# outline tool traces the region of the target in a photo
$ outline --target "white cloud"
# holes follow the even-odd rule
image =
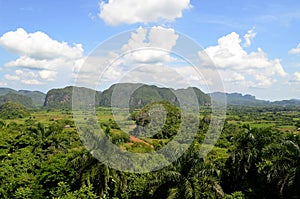
[[[31,85],[42,85],[43,83],[43,82],[33,79],[31,80],[22,80],[20,81],[24,84]]]
[[[225,78],[222,79],[226,82],[239,82],[244,81],[246,80],[244,75],[241,74],[233,71],[222,71],[221,75]]]
[[[25,56],[40,60],[41,59],[49,59],[58,58],[75,59],[81,57],[83,53],[83,49],[81,44],[74,44],[74,47],[70,46],[65,42],[59,42],[50,38],[48,35],[42,32],[27,33],[24,29],[20,28],[15,31],[8,32],[3,35],[0,39],[0,45],[4,48],[16,54],[21,56]]]
[[[293,77],[291,81],[291,82],[295,82],[300,83],[300,72],[295,72],[293,75]]]
[[[271,86],[272,84],[276,82],[276,81],[272,79],[272,78],[265,75],[256,74],[255,76],[254,74],[254,76],[257,81],[256,85],[253,85],[253,87],[260,88],[267,88]]]
[[[100,4],[100,10],[99,17],[103,19],[107,24],[113,25],[126,24],[143,23],[163,21],[172,21],[178,18],[182,17],[182,12],[183,10],[191,8],[190,0],[162,0],[164,1],[158,0],[109,0],[106,4],[103,0]]]
[[[77,66],[78,62],[78,60],[82,60],[80,59],[72,60],[68,60],[61,58],[55,58],[48,60],[47,59],[41,60],[37,60],[30,57],[24,56],[22,56],[17,59],[13,61],[11,61],[5,64],[6,67],[18,67],[30,69],[39,70],[55,70],[61,68],[68,70],[72,68]]]
[[[155,26],[150,29],[146,28],[139,28],[134,32],[132,32],[129,39],[125,44],[121,44],[119,50],[113,51],[109,51],[106,55],[102,57],[98,55],[96,50],[96,55],[92,55],[87,58],[83,66],[80,71],[80,77],[83,80],[89,81],[88,76],[91,75],[95,77],[89,79],[93,81],[98,79],[100,75],[102,75],[102,81],[115,81],[120,78],[121,78],[123,74],[141,65],[145,66],[146,65],[151,69],[155,65],[161,65],[166,64],[175,59],[170,56],[170,52],[175,45],[177,40],[178,36],[173,29],[169,29],[158,26],[158,27]],[[104,74],[100,74],[99,75],[99,71],[104,71]],[[105,67],[109,66],[109,68]]]
[[[150,29],[145,29],[140,27],[136,32],[131,34],[131,37],[127,43],[121,48],[122,52],[126,54],[124,57],[128,63],[160,63],[169,62],[173,60],[169,54],[172,49],[176,44],[176,42],[179,36],[175,33],[174,29],[168,28],[164,28],[159,26],[155,26]]]
[[[6,86],[9,85],[5,82],[0,82],[0,86]]]
[[[260,48],[253,52],[248,53],[241,45],[242,41],[239,34],[234,32],[222,37],[218,41],[218,45],[209,47],[204,50],[204,52],[198,52],[200,58],[203,59],[205,53],[211,58],[215,65],[217,69],[222,70],[227,72],[223,73],[223,77],[226,82],[232,82],[241,81],[248,82],[249,86],[247,87],[252,87],[265,88],[271,86],[275,82],[277,77],[283,77],[287,75],[282,66],[280,59],[269,59],[267,54]],[[255,37],[255,33],[251,30],[244,37],[246,46],[251,45],[251,39]],[[207,57],[202,61],[207,63]]]
[[[6,74],[4,77],[5,77],[5,79],[12,81],[18,81],[24,84],[31,85],[39,85],[44,84],[43,82],[38,80],[39,76],[39,74],[38,73],[42,71],[36,72],[38,71],[32,71],[27,69],[23,70],[22,70],[19,69],[15,71],[15,75]]]
[[[291,54],[300,54],[300,43],[299,43],[296,48],[291,49],[289,52]]]
[[[249,30],[247,34],[244,35],[245,43],[244,42],[244,47],[249,47],[251,45],[252,39],[254,39],[256,35],[256,32],[255,34],[254,29],[250,29],[252,30]]]
[[[42,78],[43,80],[50,81],[54,81],[57,74],[57,72],[55,71],[43,70],[38,72],[41,79]]]
[[[7,80],[19,80],[21,83],[37,85],[43,84],[49,81],[55,81],[58,71],[65,71],[66,74],[72,74],[73,68],[78,67],[78,64],[81,64],[83,59],[83,49],[81,44],[73,44],[73,46],[68,45],[66,42],[59,42],[51,38],[46,34],[42,32],[27,33],[24,29],[20,28],[15,31],[8,32],[0,37],[0,46],[9,51],[19,56],[16,60],[10,61],[4,64],[6,67],[13,68],[18,68],[15,72],[17,76],[10,76],[9,73],[6,77]]]
[[[165,80],[169,82],[172,77],[162,72],[170,70],[165,70],[165,67],[177,59],[169,53],[176,45],[179,35],[175,33],[174,29],[168,28],[164,28],[159,26],[155,26],[151,28],[144,28],[140,27],[129,35],[129,39],[123,43],[116,38],[120,46],[111,51],[107,50],[108,52],[101,56],[103,52],[103,48],[99,54],[95,50],[95,55],[93,54],[87,58],[83,66],[77,79],[84,85],[93,85],[101,78],[101,82],[106,82],[115,83],[124,80],[124,77],[127,81],[140,82],[145,82],[156,81],[155,77],[159,77],[161,83]],[[100,74],[102,70],[104,74]]]
[[[7,74],[3,77],[6,77],[4,78],[8,80],[15,81],[19,80],[21,79],[17,76]]]

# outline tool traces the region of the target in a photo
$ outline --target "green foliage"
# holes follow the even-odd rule
[[[117,171],[98,161],[85,149],[76,131],[74,122],[65,110],[50,111],[36,110],[25,120],[21,118],[10,120],[0,120],[0,198],[51,198],[55,199],[84,198],[90,199],[99,198],[111,199],[122,198],[128,199],[135,198],[224,198],[228,199],[259,198],[298,198],[300,182],[300,135],[295,128],[300,116],[300,112],[297,108],[249,107],[230,107],[223,131],[216,145],[205,158],[200,153],[206,145],[202,143],[211,120],[209,107],[204,107],[200,114],[191,112],[187,117],[191,124],[199,118],[198,133],[189,149],[178,159],[167,167],[155,172],[151,172],[143,174],[135,174]],[[112,143],[130,152],[141,153],[157,151],[167,144],[170,144],[169,156],[177,150],[179,145],[186,142],[170,142],[181,121],[180,111],[175,105],[166,101],[149,104],[144,108],[133,112],[132,117],[140,127],[149,127],[143,133],[153,134],[151,138],[143,138],[134,140],[122,130],[112,117],[109,108],[97,108],[98,120],[87,118],[87,129],[93,130],[90,125],[98,125],[98,121]],[[162,118],[163,124],[160,130],[154,128],[153,118],[154,113],[160,112],[162,107],[165,117],[156,113],[157,118]],[[254,124],[259,122],[264,125],[277,122],[268,128],[256,128]],[[10,109],[15,110],[19,105],[8,103],[6,110]],[[183,125],[183,130],[187,132],[196,127]],[[289,124],[293,126],[287,130],[282,129],[282,124]],[[100,143],[92,137],[96,147]],[[63,128],[68,124],[72,128]],[[124,115],[126,122],[128,116]]]
[[[297,128],[300,128],[300,120],[298,120],[295,125]]]
[[[137,127],[133,130],[133,135],[138,136],[152,137],[156,139],[169,139],[176,135],[178,131],[181,120],[181,113],[179,108],[167,101],[160,101],[162,102],[157,102],[149,104],[139,112],[135,114],[133,118],[136,122]]]
[[[244,199],[245,197],[243,193],[239,191],[235,192],[231,194],[227,194],[222,198],[225,199]]]
[[[11,102],[6,102],[6,103],[0,106],[0,118],[5,119],[14,119],[25,118],[30,116],[30,113],[27,108],[20,104],[15,103]]]
[[[49,193],[49,190],[51,190],[56,187],[57,184],[62,181],[71,183],[70,182],[73,177],[76,171],[72,168],[68,167],[65,166],[68,164],[69,159],[68,155],[63,154],[59,154],[55,156],[51,156],[40,165],[40,168],[38,172],[38,180],[39,182],[42,186],[45,191],[46,189],[46,193]]]
[[[6,88],[0,88],[0,102],[4,100],[6,101],[10,101],[22,104],[25,106],[33,106],[31,105],[38,106],[43,106],[45,100],[45,96],[47,96],[43,93],[38,91],[33,91],[21,90],[17,91],[12,89]],[[6,95],[8,94],[15,94],[13,95]]]
[[[31,98],[32,102],[33,105],[35,106],[42,107],[44,103],[46,95],[46,94],[43,93],[38,91],[33,91],[21,90],[17,92]]]
[[[104,106],[109,107],[111,106],[111,99],[114,92],[118,92],[117,96],[121,96],[119,100],[118,108],[128,108],[128,101],[122,99],[123,98],[133,91],[134,91],[131,96],[127,96],[130,98],[129,105],[130,110],[133,111],[136,109],[142,108],[148,104],[160,101],[167,101],[179,107],[179,102],[176,96],[181,96],[190,101],[192,100],[186,98],[191,98],[196,97],[195,104],[189,104],[192,105],[199,106],[206,105],[210,105],[210,97],[197,88],[193,88],[181,89],[176,90],[169,88],[160,88],[156,86],[151,85],[153,86],[141,84],[121,83],[123,84],[117,84],[113,85],[108,89],[102,92],[100,96],[100,106]],[[193,93],[195,95],[190,95]]]
[[[0,96],[0,105],[2,105],[7,102],[11,102],[20,104],[26,107],[32,107],[33,103],[32,105],[32,100],[31,98],[21,94],[11,93],[7,93],[6,95],[2,96]]]
[[[72,104],[72,101],[73,89],[76,89],[77,94],[79,95],[79,94],[83,96],[95,96],[95,103],[96,105],[99,104],[99,97],[100,93],[93,90],[86,88],[85,88],[69,86],[61,89],[53,89],[47,92],[44,104],[44,106],[51,109],[62,109],[62,108],[66,109],[70,109]]]
[[[57,190],[52,192],[53,197],[51,198],[54,199],[98,199],[99,197],[95,194],[93,192],[93,188],[91,185],[87,186],[83,185],[80,189],[73,192],[70,191],[70,187],[64,182],[59,182],[58,185]]]

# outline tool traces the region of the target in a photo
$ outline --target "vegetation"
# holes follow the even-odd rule
[[[31,91],[23,90],[19,90],[18,93],[22,94],[32,99],[32,104],[35,106],[39,106],[39,107],[43,106],[45,100],[46,94],[43,93],[38,91]]]
[[[202,157],[200,151],[206,145],[202,144],[211,121],[210,107],[206,105],[201,107],[199,113],[190,112],[187,119],[192,121],[200,119],[197,125],[197,134],[187,151],[178,159],[166,167],[155,172],[143,173],[129,173],[113,169],[95,159],[87,149],[83,146],[72,118],[71,112],[67,109],[51,108],[29,109],[19,104],[8,102],[0,106],[0,198],[48,198],[55,199],[84,198],[88,199],[145,198],[223,198],[227,199],[260,198],[270,199],[277,198],[300,198],[300,133],[298,129],[300,125],[300,108],[296,106],[229,106],[224,127],[218,141],[212,150],[206,157]],[[149,153],[159,150],[169,143],[174,144],[174,151],[177,143],[170,142],[178,132],[179,125],[183,125],[182,130],[187,132],[193,128],[182,123],[182,114],[175,101],[167,93],[168,99],[150,103],[142,108],[134,109],[130,112],[123,108],[113,107],[120,112],[118,116],[112,114],[112,107],[96,107],[97,119],[85,118],[87,126],[98,125],[105,133],[110,141],[122,150],[137,153]]]
[[[26,107],[20,104],[15,103],[11,102],[7,102],[0,106],[0,118],[3,119],[13,119],[24,118],[30,116],[30,113]]]
[[[33,105],[34,106],[39,106],[39,107],[43,106],[45,99],[46,94],[43,93],[38,91],[33,91],[21,90],[17,91],[12,89],[6,88],[0,88],[0,103],[4,101],[5,102],[10,101],[23,104],[25,106],[29,107]],[[13,94],[15,95],[10,95]]]
[[[132,110],[139,109],[147,105],[147,104],[163,100],[168,101],[178,106],[179,102],[177,98],[177,95],[186,97],[190,96],[192,91],[194,91],[197,102],[198,103],[193,105],[210,105],[210,97],[197,88],[193,88],[181,89],[176,90],[168,88],[162,88],[155,86],[151,86],[142,84],[120,83],[121,84],[116,84],[107,89],[102,92],[95,91],[85,88],[72,87],[72,86],[61,89],[53,89],[48,92],[45,101],[44,106],[48,108],[70,108],[71,106],[72,92],[74,88],[77,89],[78,93],[83,93],[88,92],[90,96],[95,96],[95,105],[98,106],[109,107],[113,106],[119,108],[129,108]],[[112,98],[118,99],[118,104],[112,104]],[[126,96],[131,93],[133,95]]]
[[[7,102],[12,102],[16,103],[21,104],[24,106],[28,107],[32,107],[33,103],[32,105],[32,99],[29,97],[19,94],[11,93],[7,93],[6,95],[2,96],[0,96],[0,105],[1,105]]]

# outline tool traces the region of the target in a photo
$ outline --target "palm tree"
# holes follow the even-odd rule
[[[234,142],[235,148],[231,152],[231,154],[226,163],[225,170],[222,176],[222,185],[227,193],[231,193],[237,191],[241,191],[246,192],[250,189],[258,189],[253,191],[257,196],[261,196],[263,189],[262,177],[258,170],[258,163],[262,161],[262,149],[277,139],[277,133],[268,128],[264,129],[252,129],[248,126],[245,126],[242,131],[237,133],[236,137],[234,138]]]
[[[298,144],[290,140],[286,140],[281,143],[274,143],[270,145],[264,149],[264,153],[266,160],[271,161],[271,166],[267,172],[267,178],[268,182],[276,185],[279,193],[281,197],[285,198],[295,198],[299,197],[300,191],[299,192],[300,180],[300,149]]]
[[[103,164],[93,157],[88,151],[84,151],[79,154],[74,158],[70,162],[71,166],[75,167],[75,170],[77,170],[75,178],[73,180],[73,185],[78,188],[85,184],[89,185],[91,184],[94,188],[95,193],[101,197],[120,197],[121,193],[125,192],[126,185],[126,181],[125,174],[119,171],[109,168],[107,165]]]
[[[62,139],[62,135],[63,127],[58,124],[53,124],[47,127],[40,123],[38,123],[34,126],[32,126],[28,128],[35,141],[35,144],[33,148],[33,152],[38,154],[41,158],[46,158],[47,153],[54,153],[58,152],[57,149],[61,149],[65,152],[66,152],[66,148],[65,143],[66,143],[66,139]]]
[[[218,182],[219,172],[212,164],[206,163],[201,159],[197,153],[197,150],[191,150],[187,153],[171,166],[156,173],[155,176],[155,180],[149,185],[156,187],[154,194],[154,198],[195,198],[195,199],[200,198],[219,197],[223,196],[223,191],[221,187]]]

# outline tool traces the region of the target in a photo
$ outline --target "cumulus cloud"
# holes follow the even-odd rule
[[[299,43],[296,48],[291,49],[289,52],[289,54],[300,54],[300,43]]]
[[[293,75],[293,76],[290,82],[299,83],[300,83],[300,72],[295,72]]]
[[[43,84],[43,82],[36,79],[39,77],[38,73],[34,72],[35,71],[25,70],[27,69],[23,70],[17,69],[19,70],[16,70],[14,75],[8,74],[4,75],[5,79],[12,81],[18,81],[24,84],[31,85],[39,85]]]
[[[156,0],[109,0],[106,4],[103,0],[100,4],[100,10],[99,17],[104,20],[108,24],[113,25],[126,24],[143,23],[163,21],[172,21],[178,18],[182,17],[182,12],[183,10],[191,8],[190,0],[162,0],[164,1]]]
[[[80,70],[80,80],[93,81],[99,79],[100,75],[104,81],[115,81],[125,73],[132,69],[141,65],[145,66],[146,65],[151,69],[155,65],[160,65],[167,64],[175,59],[170,54],[170,52],[175,45],[179,36],[175,33],[174,29],[168,28],[164,28],[159,26],[155,26],[151,28],[139,28],[135,31],[131,33],[129,39],[122,44],[116,37],[117,42],[114,43],[120,43],[120,46],[113,50],[99,48],[100,52],[96,49],[96,51],[86,59],[83,66]],[[99,75],[99,71],[104,71],[104,73]],[[79,68],[75,68],[76,72],[79,72]]]
[[[24,84],[31,85],[41,85],[44,83],[35,79],[24,79],[20,81]]]
[[[174,76],[163,73],[170,70],[165,67],[177,60],[171,53],[172,49],[176,46],[177,40],[180,36],[171,28],[166,28],[159,26],[155,26],[151,28],[139,28],[135,31],[131,32],[128,40],[123,43],[117,39],[120,47],[115,47],[115,50],[110,51],[106,49],[107,53],[104,53],[104,56],[98,56],[103,54],[103,49],[98,53],[96,49],[95,53],[88,57],[81,70],[78,79],[85,85],[93,85],[101,76],[101,81],[114,83],[122,81],[139,82],[145,82],[158,81],[159,78],[161,82],[170,81]],[[100,74],[102,70],[104,73]]]
[[[18,68],[15,72],[17,77],[9,75],[4,76],[8,80],[18,80],[23,83],[37,85],[43,84],[49,81],[54,81],[58,72],[56,71],[63,69],[67,74],[72,73],[72,69],[78,65],[83,58],[83,53],[84,51],[81,44],[73,44],[72,46],[65,42],[60,42],[51,38],[46,34],[40,31],[32,33],[27,33],[24,29],[20,28],[15,31],[11,31],[6,33],[0,37],[0,46],[9,51],[19,56],[17,59],[5,63],[5,67]]]
[[[131,37],[127,43],[121,49],[123,53],[125,53],[124,57],[128,63],[162,63],[172,61],[170,54],[170,52],[175,45],[177,40],[179,36],[175,33],[174,29],[168,28],[164,28],[159,26],[155,26],[150,29],[140,28],[135,32],[131,34]]]
[[[239,82],[244,81],[246,80],[245,76],[237,72],[233,71],[222,71],[221,75],[225,78],[222,79],[226,82]]]
[[[244,47],[249,47],[251,44],[253,38],[255,38],[256,34],[254,31],[254,29],[250,29],[252,30],[249,30],[247,34],[244,35],[245,43],[244,42]]]
[[[253,87],[266,88],[272,85],[276,81],[276,77],[282,77],[287,75],[282,66],[280,59],[269,59],[267,54],[260,48],[253,52],[248,53],[245,49],[241,46],[242,40],[239,34],[233,32],[229,34],[218,39],[218,45],[214,46],[207,47],[204,51],[198,53],[200,58],[203,58],[203,54],[205,53],[211,58],[215,65],[217,69],[219,69],[228,72],[222,74],[227,76],[224,77],[225,81],[230,82],[243,81],[247,81],[252,80],[248,87]],[[255,37],[255,33],[251,30],[244,36],[245,42],[245,46],[251,45],[251,39]],[[207,61],[205,58],[203,61]]]
[[[40,60],[41,59],[65,58],[70,59],[75,59],[82,56],[83,52],[82,44],[74,44],[74,46],[70,46],[65,42],[59,42],[50,38],[48,35],[42,32],[28,33],[22,28],[16,29],[18,30],[5,33],[0,39],[0,45],[4,48],[16,54],[21,56],[25,56]]]
[[[5,77],[5,79],[13,81],[16,81],[20,79],[20,77],[8,74],[7,74],[3,77]]]
[[[57,73],[56,71],[42,70],[43,71],[39,71],[38,73],[41,79],[48,81],[54,81]]]

